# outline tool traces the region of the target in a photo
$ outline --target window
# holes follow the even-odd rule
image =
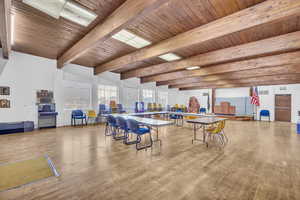
[[[114,101],[118,102],[118,87],[116,86],[102,85],[98,85],[98,104],[104,104],[109,105],[110,101],[114,100]]]
[[[160,91],[158,91],[158,102],[160,105],[161,103],[164,108],[168,103],[168,92]]]
[[[64,85],[64,108],[65,110],[82,109],[82,110],[89,109],[91,106],[91,87],[90,85],[75,83],[69,82],[65,82]]]
[[[143,89],[143,102],[144,100],[145,104],[150,103],[154,103],[155,101],[155,92],[153,90],[147,89]]]

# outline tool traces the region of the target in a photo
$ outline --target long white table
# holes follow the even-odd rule
[[[135,113],[118,114],[111,114],[114,116],[143,116],[160,115],[169,114],[167,115],[173,114],[171,115],[187,116],[204,117],[215,117],[218,115],[210,114],[195,113],[179,112],[163,111],[157,111],[153,112],[149,112]],[[107,113],[106,116],[108,115]]]
[[[149,127],[150,129],[155,131],[156,133],[156,139],[153,140],[153,142],[159,142],[161,147],[162,143],[162,142],[159,138],[159,129],[160,127],[169,126],[174,124],[174,122],[170,121],[155,119],[150,118],[136,117],[138,116],[134,115],[138,113],[133,113],[131,114],[112,114],[112,116],[117,117],[122,117],[125,119],[133,119],[137,121],[137,122],[141,124]],[[145,116],[143,115],[137,115],[140,116]],[[107,116],[109,115],[105,115],[103,116]]]

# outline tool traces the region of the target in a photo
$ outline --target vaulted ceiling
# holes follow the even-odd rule
[[[11,13],[14,17],[14,39],[13,50],[48,58],[57,59],[60,67],[69,62],[95,68],[95,74],[107,71],[121,73],[122,79],[140,77],[142,82],[157,82],[157,85],[167,85],[171,88],[191,89],[248,86],[263,84],[300,83],[300,74],[294,72],[300,71],[299,55],[300,43],[300,29],[300,0],[140,0],[74,0],[98,15],[97,19],[86,28],[63,18],[55,19],[40,11],[25,4],[20,0],[12,0]],[[153,43],[140,50],[112,38],[111,35],[121,30],[125,29]],[[167,53],[174,53],[180,56],[181,60],[170,62],[158,58],[158,56]],[[189,71],[185,69],[190,66],[199,66],[202,68]],[[295,74],[292,78],[289,74]]]

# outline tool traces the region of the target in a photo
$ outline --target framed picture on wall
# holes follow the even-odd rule
[[[4,99],[0,99],[0,108],[10,108],[10,100]]]
[[[8,87],[0,87],[0,95],[10,95],[10,88]]]

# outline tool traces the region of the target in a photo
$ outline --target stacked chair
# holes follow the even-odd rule
[[[110,114],[110,111],[106,109],[106,105],[104,104],[100,104],[99,107],[99,115],[108,114]]]
[[[116,101],[112,100],[111,102],[110,100],[110,112],[113,113],[117,113],[117,106]]]
[[[145,110],[144,105],[145,107],[144,102],[135,102],[135,112],[138,113],[145,112]]]
[[[148,103],[147,106],[147,111],[150,112],[154,111],[154,107],[152,103]]]
[[[155,103],[153,103],[153,111],[158,111],[158,105]]]
[[[126,112],[123,108],[122,104],[117,104],[117,113],[121,114]]]
[[[158,104],[158,111],[163,111],[163,109],[162,104]]]

